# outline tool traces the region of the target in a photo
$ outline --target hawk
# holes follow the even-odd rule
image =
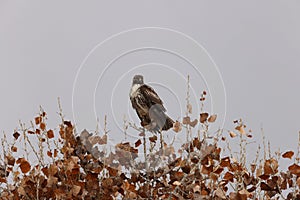
[[[161,99],[154,90],[154,89],[144,83],[142,75],[136,75],[133,77],[132,86],[130,92],[130,98],[133,108],[135,109],[138,116],[141,121],[141,125],[148,130],[155,133],[160,132],[160,134],[162,130],[166,131],[173,127],[174,122],[170,117],[165,114],[166,110]]]

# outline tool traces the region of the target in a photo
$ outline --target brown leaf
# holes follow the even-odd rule
[[[18,148],[16,146],[12,146],[11,148],[12,152],[17,152]]]
[[[195,127],[198,122],[198,120],[196,118],[195,120],[189,123],[190,126]]]
[[[79,193],[81,189],[81,187],[77,185],[73,185],[72,190],[71,188],[72,195],[76,197]]]
[[[23,159],[20,164],[20,168],[22,172],[22,173],[26,173],[30,171],[31,167],[30,163],[26,160],[24,159]]]
[[[225,178],[223,179],[231,182],[235,181],[234,180],[234,175],[232,173],[228,172],[226,172],[223,178]]]
[[[231,138],[233,138],[237,136],[237,134],[232,131],[229,131],[229,134]]]
[[[137,147],[141,145],[142,143],[140,139],[135,142],[135,147]]]
[[[205,174],[209,175],[213,170],[213,166],[211,165],[208,166],[204,165],[203,166],[201,170],[202,173]]]
[[[217,117],[217,115],[215,114],[213,115],[212,115],[208,118],[208,122],[212,123],[216,121]]]
[[[36,129],[35,133],[36,131],[36,134],[40,134],[41,133],[40,129]]]
[[[51,129],[47,131],[47,136],[49,139],[54,138],[54,134],[53,129],[52,131]]]
[[[193,142],[192,140],[193,147],[196,147],[199,151],[201,148],[202,142],[197,138],[194,138]]]
[[[51,151],[47,151],[47,155],[50,157],[52,157],[52,152]]]
[[[187,109],[190,114],[192,114],[192,106],[193,105],[189,104],[187,105]]]
[[[261,182],[260,186],[261,190],[268,191],[272,191],[272,188],[270,186],[263,182]]]
[[[224,168],[225,167],[229,167],[230,165],[230,158],[228,157],[224,157],[226,158],[222,158],[220,164],[220,166]]]
[[[256,169],[256,164],[254,163],[252,163],[250,167],[251,171],[251,173],[254,173]]]
[[[242,124],[235,127],[236,131],[237,130],[242,134],[246,134],[244,127],[244,125]]]
[[[157,136],[153,135],[155,136],[149,137],[150,142],[151,142],[155,143],[157,140]]]
[[[296,164],[294,164],[290,166],[289,165],[288,170],[291,171],[289,172],[298,176],[300,176],[300,166]]]
[[[0,183],[6,183],[7,182],[6,178],[1,178],[0,176]]]
[[[183,172],[175,171],[176,172],[173,171],[170,175],[170,179],[176,181],[176,180],[180,181],[184,176],[184,173]]]
[[[17,140],[19,138],[20,134],[17,132],[16,131],[13,135],[13,137]]]
[[[272,158],[270,159],[265,161],[264,166],[264,174],[269,175],[277,173],[278,165],[278,161]]]
[[[54,157],[57,157],[58,152],[57,149],[54,149]]]
[[[97,143],[101,145],[107,144],[107,134],[105,134],[99,139],[101,140]]]
[[[139,136],[144,137],[145,135],[145,133],[144,132],[140,132],[139,135]]]
[[[200,116],[200,123],[202,123],[206,122],[207,119],[209,115],[208,113],[201,113]]]
[[[47,179],[47,187],[52,187],[58,183],[58,178],[51,175],[52,176],[48,176],[50,177]]]
[[[47,171],[48,174],[52,176],[56,175],[56,174],[58,171],[58,166],[54,164],[51,164]]]
[[[293,151],[289,151],[285,152],[282,156],[283,158],[287,158],[291,159],[293,157],[294,153]]]
[[[185,125],[190,123],[190,118],[191,117],[187,116],[183,118],[182,124],[184,124]]]
[[[64,125],[68,126],[66,127],[72,128],[73,127],[71,121],[64,121]]]
[[[114,168],[108,167],[107,168],[108,172],[109,170],[109,175],[112,176],[117,176],[118,172],[118,170]]]
[[[92,136],[88,137],[88,139],[92,146],[96,144],[97,142],[99,144],[101,142],[102,138],[100,136],[96,135],[97,136]]]
[[[41,123],[42,119],[42,117],[40,116],[36,117],[35,118],[35,124],[37,125]]]
[[[41,130],[43,130],[43,132],[46,128],[46,124],[43,122],[41,122],[40,125]]]
[[[296,183],[298,186],[299,188],[300,186],[300,177],[298,177],[296,181]]]
[[[12,155],[8,154],[9,155],[5,156],[6,160],[6,163],[9,165],[14,166],[15,162],[15,159]]]
[[[187,164],[186,164],[181,167],[181,168],[184,173],[189,174],[191,169],[191,168],[192,167]]]
[[[241,194],[240,191],[238,193],[232,192],[230,192],[229,197],[230,200],[247,200],[248,196],[247,198],[247,194]]]
[[[269,179],[270,175],[265,174],[261,174],[263,175],[257,176],[260,178],[264,180],[265,180]]]
[[[173,128],[174,132],[178,133],[179,132],[180,132],[182,128],[180,123],[181,122],[177,121],[173,124]]]
[[[227,199],[226,194],[225,196],[226,192],[224,191],[219,187],[215,192],[215,194],[218,198],[223,199]]]
[[[173,185],[177,186],[181,185],[181,182],[177,181],[175,181],[174,180]]]

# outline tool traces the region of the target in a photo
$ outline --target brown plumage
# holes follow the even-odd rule
[[[151,132],[160,132],[163,130],[168,130],[173,127],[174,121],[169,117],[165,114],[166,110],[161,99],[154,90],[143,82],[143,76],[139,75],[135,75],[133,79],[132,85],[130,93],[130,98],[132,105],[132,107],[136,110],[137,114],[141,121],[141,125]]]

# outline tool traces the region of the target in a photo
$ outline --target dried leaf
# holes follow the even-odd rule
[[[139,135],[139,136],[144,137],[145,135],[145,133],[144,132],[140,132]]]
[[[100,142],[99,140],[98,144],[103,145],[107,144],[107,134],[105,134],[100,138]]]
[[[54,149],[54,157],[57,157],[58,152],[57,149]]]
[[[223,178],[225,180],[232,182],[234,181],[234,175],[232,173],[228,172],[226,172]]]
[[[70,128],[73,128],[71,121],[64,121],[64,125],[65,125]]]
[[[174,132],[176,132],[177,133],[181,131],[182,129],[181,125],[179,121],[177,121],[173,124],[173,128]]]
[[[36,117],[35,118],[35,124],[37,125],[41,123],[42,119],[42,117],[40,116]]]
[[[6,183],[7,182],[6,178],[1,178],[0,176],[0,183]]]
[[[293,157],[294,153],[293,151],[289,151],[285,152],[282,156],[283,158],[287,158],[291,159]]]
[[[52,131],[51,129],[47,131],[47,136],[49,139],[54,138],[54,134],[53,129]]]
[[[51,151],[47,151],[47,155],[50,157],[52,157],[52,152]]]
[[[40,134],[41,133],[40,129],[37,129],[35,130],[36,134]]]
[[[81,189],[81,187],[77,185],[73,185],[73,186],[71,190],[73,196],[77,196],[79,193]]]
[[[51,175],[52,176],[48,176],[50,177],[47,179],[47,187],[52,187],[58,183],[58,178]]]
[[[300,177],[298,177],[296,181],[296,183],[298,186],[299,188],[300,186]]]
[[[278,165],[278,161],[272,158],[270,159],[265,161],[264,166],[264,174],[269,175],[277,173]]]
[[[229,167],[230,165],[230,158],[228,157],[224,157],[226,158],[222,158],[220,164],[220,166],[224,168],[225,167]]]
[[[117,176],[118,174],[118,170],[110,167],[107,167],[108,172],[109,170],[109,175],[112,176]]]
[[[260,186],[261,190],[267,191],[271,191],[272,189],[269,185],[263,182],[261,182]]]
[[[223,199],[227,199],[226,194],[225,196],[226,192],[224,191],[219,187],[215,192],[215,194],[218,198]]]
[[[155,143],[157,140],[157,136],[153,135],[155,136],[149,137],[150,142],[151,142]]]
[[[20,134],[17,132],[16,131],[13,135],[13,137],[17,140],[19,138]]]
[[[14,166],[15,162],[15,159],[12,155],[8,154],[9,155],[5,156],[6,160],[6,163],[9,165]]]
[[[20,168],[22,172],[22,173],[26,173],[30,171],[31,167],[30,163],[26,160],[24,159],[23,158],[20,164]]]
[[[233,138],[237,136],[237,134],[232,131],[229,131],[229,134],[231,138]]]
[[[190,118],[191,117],[187,116],[183,118],[182,124],[186,125],[190,123]]]
[[[178,181],[174,181],[173,184],[173,185],[178,186],[182,184]]]
[[[212,115],[208,118],[208,122],[212,123],[216,121],[217,117],[217,115],[215,114],[213,115]]]
[[[41,122],[40,125],[40,129],[44,131],[46,128],[46,124],[43,122]]]
[[[242,124],[235,127],[236,131],[237,130],[242,134],[246,134],[244,127],[244,125]]]
[[[12,146],[11,148],[12,152],[17,152],[18,148],[16,146]]]
[[[88,137],[88,139],[92,146],[98,143],[98,144],[103,142],[101,141],[102,139],[100,136],[96,135],[97,136],[92,136]]]
[[[207,119],[209,115],[208,113],[201,113],[200,116],[200,123],[202,123],[206,122]]]
[[[289,170],[291,174],[296,174],[294,175],[300,176],[300,166],[296,164],[294,164],[290,166],[289,165],[288,170]]]
[[[135,142],[135,147],[137,147],[141,145],[142,143],[140,139]]]
[[[198,120],[196,118],[195,120],[189,123],[190,126],[195,127],[198,122]]]
[[[192,106],[193,105],[189,104],[187,106],[187,110],[191,115],[192,113]]]

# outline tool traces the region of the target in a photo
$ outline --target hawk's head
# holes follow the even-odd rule
[[[139,85],[144,84],[143,77],[142,75],[135,75],[133,78],[132,85],[137,84],[141,84]]]

